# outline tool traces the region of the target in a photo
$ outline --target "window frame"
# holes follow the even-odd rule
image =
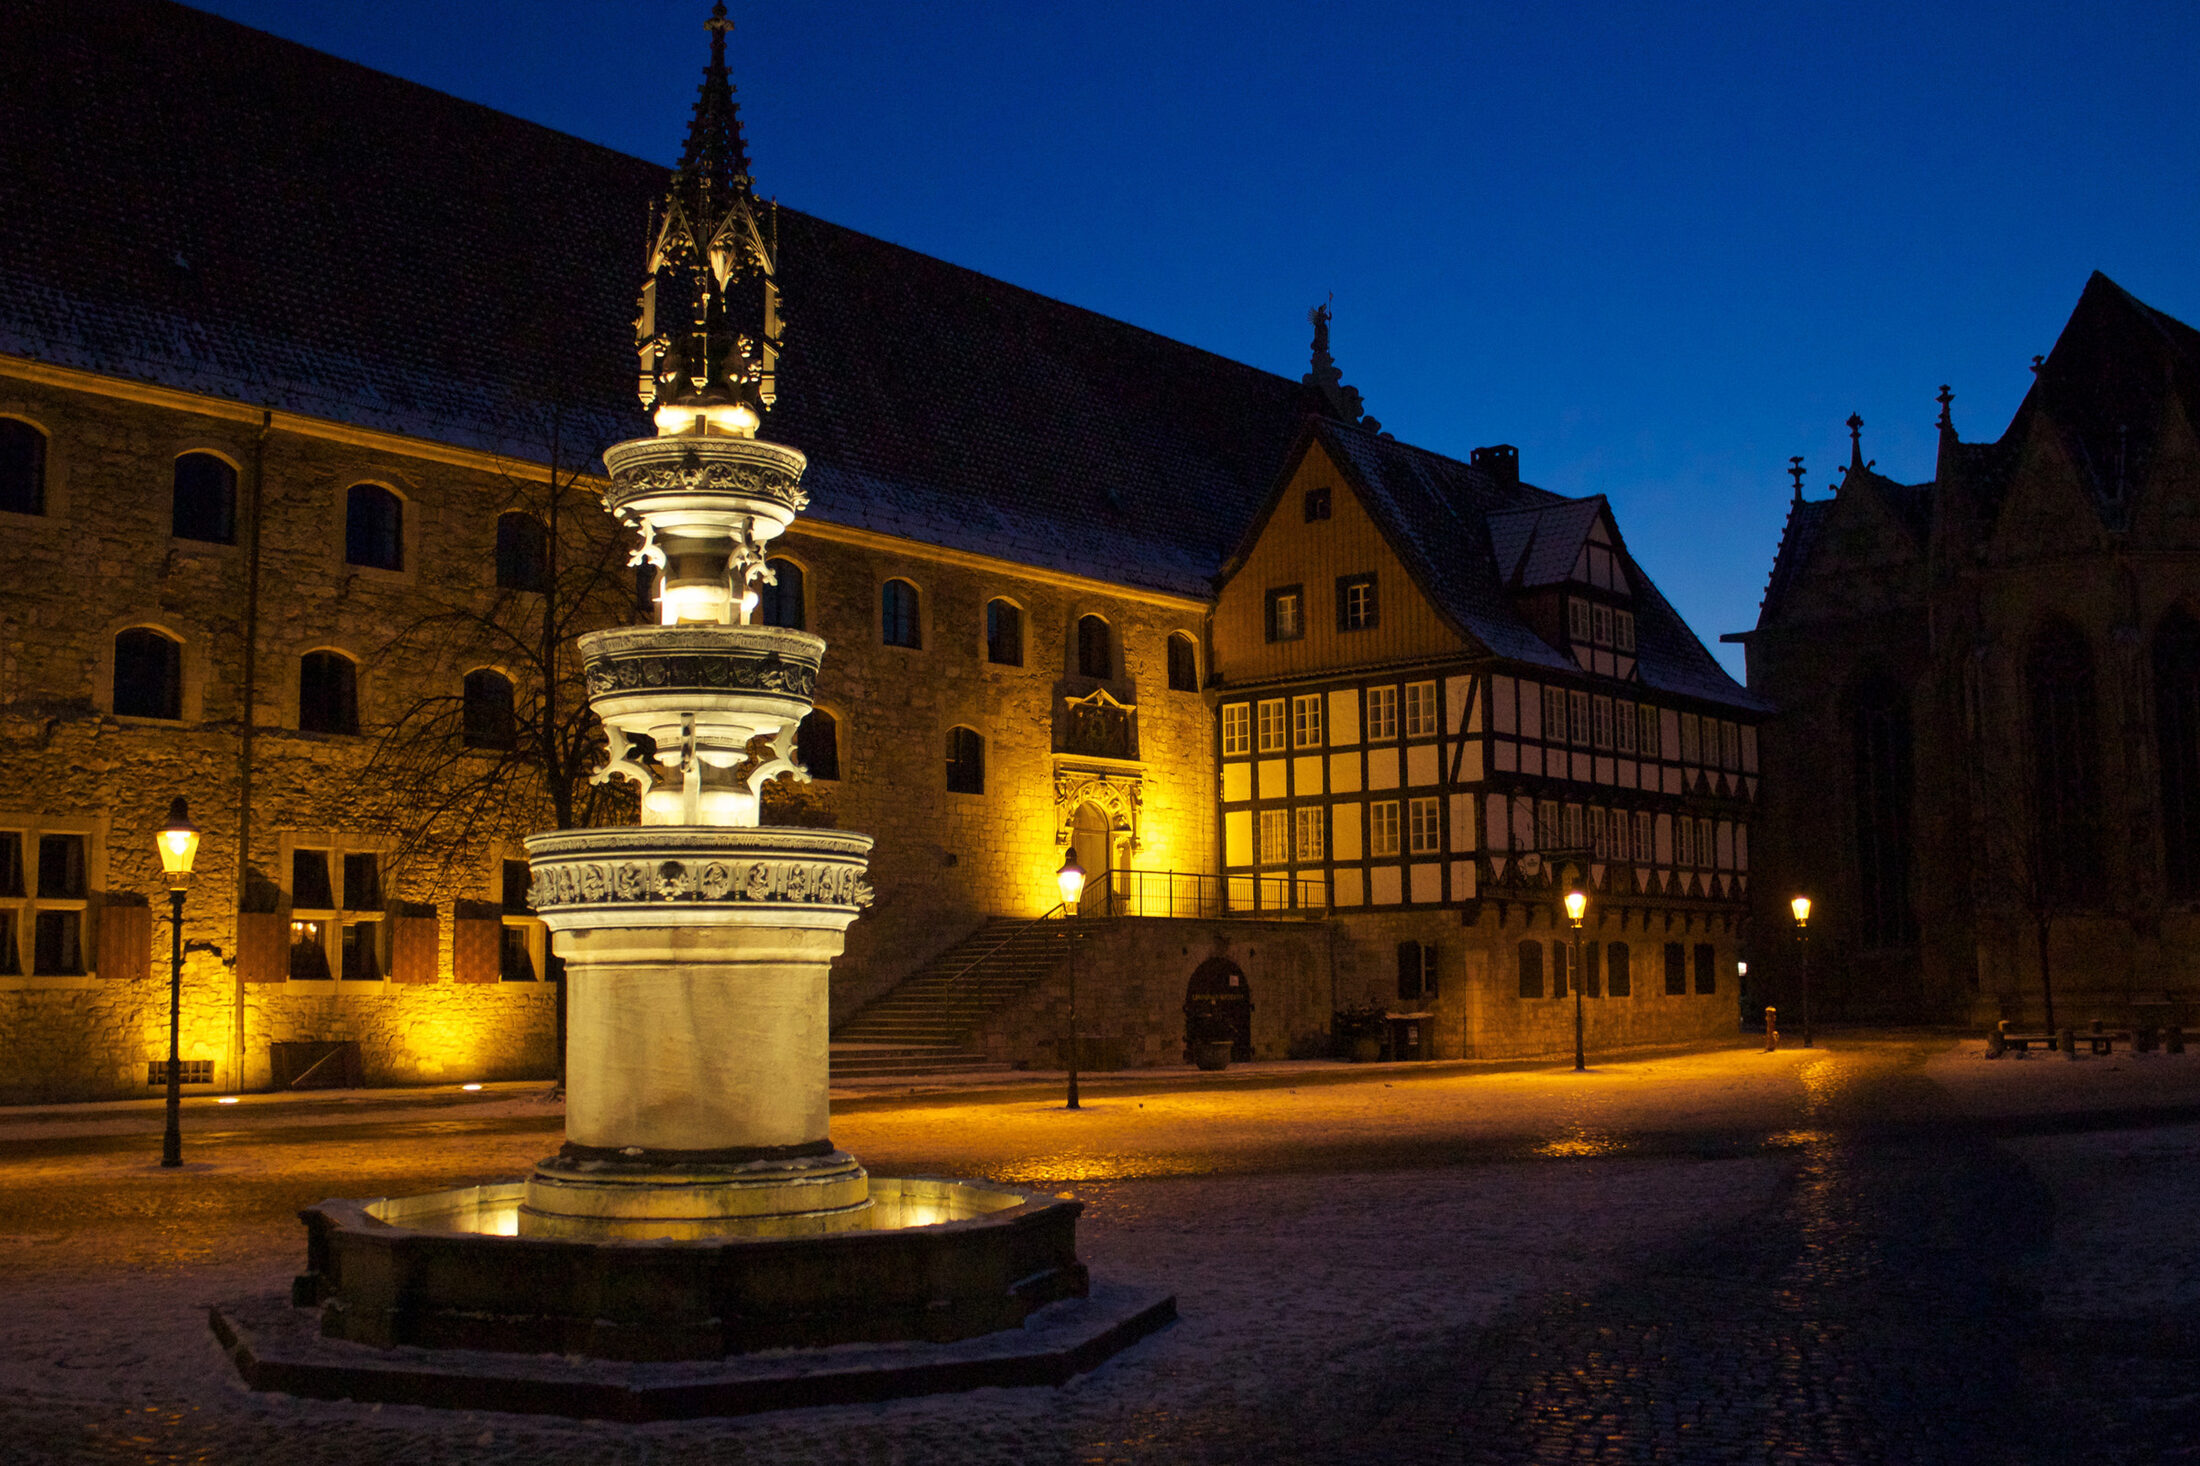
[[[1407,854],[1412,855],[1442,854],[1442,801],[1440,796],[1411,796],[1407,801]]]
[[[1302,640],[1307,633],[1303,582],[1269,587],[1265,594],[1265,621],[1266,641],[1272,644]],[[1278,617],[1287,603],[1290,609],[1291,620],[1287,628]]]
[[[1368,852],[1371,858],[1399,858],[1403,853],[1403,823],[1401,801],[1396,799],[1372,801],[1369,805],[1369,833]]]
[[[1025,665],[1024,610],[1020,604],[1008,597],[996,596],[988,599],[982,612],[985,662],[989,665],[1021,668]]]
[[[1096,612],[1086,612],[1079,615],[1074,628],[1076,667],[1079,676],[1100,680],[1114,680],[1116,660],[1114,628],[1106,616]]]
[[[516,906],[512,900],[509,868],[516,865],[526,871],[531,882],[531,863],[520,846],[516,855],[512,847],[500,843],[491,853],[492,870],[497,876],[496,891],[503,929],[499,955],[499,977],[504,982],[548,980],[550,955],[547,925],[524,897]],[[519,978],[512,975],[507,960],[511,954],[510,941],[514,932],[520,933],[530,970],[530,977]]]
[[[1328,844],[1326,837],[1325,805],[1301,805],[1294,807],[1292,822],[1293,828],[1292,851],[1293,863],[1299,865],[1319,864],[1325,862]]]
[[[1289,751],[1289,733],[1288,698],[1258,699],[1255,704],[1256,738],[1256,751],[1260,754],[1285,753]]]
[[[946,792],[976,797],[985,794],[985,739],[979,731],[966,724],[956,724],[947,731]]]
[[[236,542],[236,514],[240,472],[239,465],[224,454],[203,448],[190,448],[177,453],[172,461],[171,484],[171,538],[195,544],[233,546]],[[220,523],[227,531],[219,536],[183,532],[179,510],[183,502],[185,465],[195,460],[201,460],[219,467],[226,478],[226,485],[220,503]]]
[[[548,590],[550,562],[548,526],[540,517],[525,509],[511,508],[499,513],[495,528],[494,563],[494,584],[497,589],[539,594]]]
[[[19,895],[0,891],[0,912],[8,913],[11,930],[0,942],[0,977],[14,981],[81,979],[98,976],[96,936],[98,908],[93,898],[105,885],[105,826],[102,820],[28,813],[0,812],[0,836],[14,835],[21,888]],[[78,840],[81,848],[81,893],[74,896],[41,893],[41,841],[50,838]],[[38,917],[42,914],[75,917],[75,970],[39,971]]]
[[[1304,491],[1302,502],[1303,523],[1313,523],[1331,520],[1333,512],[1333,496],[1331,487],[1325,485],[1309,488]]]
[[[1198,649],[1196,641],[1188,632],[1174,631],[1166,636],[1164,643],[1166,684],[1170,691],[1195,692],[1200,691]]]
[[[758,580],[758,603],[755,614],[757,624],[806,631],[808,622],[807,567],[794,558],[784,555],[767,556],[764,567],[775,576],[771,584]],[[766,614],[767,607],[784,618],[789,597],[790,573],[792,586],[792,619],[772,620]]]
[[[1361,572],[1335,577],[1337,629],[1341,634],[1378,628],[1379,624],[1378,578],[1376,572]]]
[[[1324,695],[1320,693],[1293,694],[1290,700],[1290,736],[1292,750],[1325,748],[1324,708]]]
[[[1223,704],[1221,723],[1221,753],[1223,757],[1248,756],[1253,753],[1252,706],[1248,701]]]
[[[814,704],[797,725],[794,748],[796,758],[811,780],[821,782],[838,782],[842,780],[839,738],[840,718],[828,709]],[[809,733],[809,744],[805,747],[805,730],[822,727],[827,744],[825,763],[829,764],[829,771],[820,771],[819,761],[811,756],[818,752],[814,741],[819,735],[814,732]],[[812,719],[823,719],[821,723],[813,724]]]
[[[363,479],[348,484],[344,491],[344,526],[342,550],[343,562],[348,568],[370,570],[385,574],[400,575],[407,573],[411,559],[407,552],[406,537],[407,529],[406,498],[390,485],[377,480]],[[360,500],[361,490],[378,494],[389,500],[394,518],[390,539],[393,564],[384,564],[372,559],[357,559],[354,553],[361,543],[355,536],[353,514]]]
[[[284,968],[287,981],[340,983],[387,982],[391,974],[391,907],[387,865],[394,848],[387,837],[321,831],[285,832],[278,839],[281,902],[291,932]],[[332,904],[328,906],[300,906],[297,902],[297,859],[302,854],[322,855]],[[372,907],[351,906],[345,863],[356,856],[374,859],[378,904]],[[371,926],[371,953],[376,973],[371,977],[349,975],[345,966],[346,932]],[[316,927],[313,937],[324,976],[298,977],[295,970],[303,927]]]
[[[359,679],[360,661],[341,649],[329,646],[319,646],[300,653],[297,658],[295,731],[330,736],[358,736],[361,728]],[[310,660],[322,657],[333,658],[349,667],[350,672],[349,727],[307,727],[306,722],[307,701],[306,696],[305,667]]]
[[[109,640],[108,675],[108,710],[116,717],[168,723],[185,722],[185,643],[183,638],[156,624],[142,622],[118,629]],[[122,705],[123,638],[138,635],[163,643],[166,660],[164,679],[166,696],[161,705],[173,710],[162,712],[125,711]]]
[[[1289,811],[1280,805],[1259,809],[1256,825],[1256,864],[1263,869],[1275,869],[1290,866],[1292,828]]]
[[[882,645],[912,651],[923,651],[923,599],[921,590],[914,581],[902,576],[890,576],[880,582],[876,603],[878,607],[878,634]],[[904,594],[907,602],[905,618],[889,601],[900,601]],[[895,631],[906,629],[908,640],[895,639]]]
[[[519,741],[519,717],[516,681],[501,669],[493,666],[471,668],[461,676],[461,745],[466,749],[483,752],[502,753],[516,751]],[[505,701],[501,710],[504,721],[503,736],[500,741],[478,741],[474,735],[477,730],[474,692],[478,679],[493,679],[504,688]],[[356,705],[356,670],[354,676],[354,701]],[[485,680],[480,683],[485,687],[489,685]],[[301,685],[301,712],[303,694]],[[490,708],[491,715],[498,710]]]
[[[27,435],[22,440],[30,448],[27,472],[29,495],[23,508],[0,502],[0,512],[38,518],[52,517],[54,509],[52,492],[53,458],[51,434],[39,424],[17,413],[0,413],[0,423],[19,424]]]
[[[1404,683],[1402,734],[1407,739],[1437,737],[1441,729],[1441,716],[1437,682],[1433,680]]]
[[[1397,684],[1384,684],[1365,688],[1365,713],[1363,724],[1364,739],[1369,743],[1397,741],[1399,725],[1399,689]]]

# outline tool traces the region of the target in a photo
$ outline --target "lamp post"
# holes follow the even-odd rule
[[[1803,1013],[1803,1048],[1813,1047],[1808,956],[1808,921],[1813,901],[1808,896],[1798,895],[1790,903],[1798,935],[1801,968]]]
[[[1574,1068],[1577,1072],[1585,1070],[1584,1022],[1582,990],[1584,975],[1582,939],[1583,918],[1587,903],[1586,893],[1577,887],[1570,890],[1564,899],[1564,906],[1573,930],[1572,982],[1574,1002],[1575,1056]]]
[[[1078,911],[1086,874],[1078,863],[1073,848],[1065,852],[1065,859],[1056,876],[1064,910],[1072,925],[1068,935],[1068,1034],[1066,1050],[1067,1070],[1066,1109],[1080,1109],[1078,1086],[1078,1048],[1077,978],[1075,956],[1077,933],[1074,924]]]
[[[182,1163],[180,1121],[180,983],[184,949],[182,926],[184,902],[200,837],[199,832],[189,821],[185,800],[181,796],[173,800],[165,825],[156,838],[156,845],[170,892],[172,942],[169,1041],[167,1069],[166,1115],[161,1166],[178,1167]]]

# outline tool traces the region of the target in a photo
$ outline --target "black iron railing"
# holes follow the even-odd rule
[[[1327,912],[1331,903],[1328,872],[1273,872],[1220,875],[1198,872],[1115,870],[1088,885],[1079,904],[1080,916],[1132,916],[1174,918],[1203,918],[1242,914]]]

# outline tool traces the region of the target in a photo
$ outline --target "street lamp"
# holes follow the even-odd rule
[[[1585,971],[1583,959],[1582,928],[1587,899],[1586,893],[1577,887],[1570,890],[1564,899],[1564,906],[1574,934],[1572,972],[1572,983],[1574,1000],[1575,1066],[1576,1072],[1585,1070],[1584,1027],[1582,989]]]
[[[1066,1108],[1073,1111],[1080,1108],[1078,1088],[1078,1026],[1075,952],[1076,932],[1073,925],[1068,934],[1068,992],[1067,1091]],[[1065,852],[1065,860],[1055,875],[1066,916],[1073,919],[1077,916],[1086,873],[1078,863],[1073,848]]]
[[[166,823],[156,838],[157,850],[170,891],[172,942],[169,1042],[165,1125],[161,1166],[178,1167],[182,1163],[180,1121],[180,983],[184,949],[182,924],[184,902],[201,836],[189,820],[185,800],[178,796],[172,803]]]
[[[1797,895],[1790,903],[1798,935],[1801,967],[1803,1012],[1803,1047],[1808,1048],[1813,1046],[1808,957],[1808,921],[1813,901],[1807,896]]]

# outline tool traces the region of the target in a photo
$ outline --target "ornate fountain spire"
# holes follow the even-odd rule
[[[725,58],[725,42],[732,25],[720,0],[710,17],[711,59],[704,72],[679,168],[653,213],[648,273],[640,294],[637,330],[642,405],[656,410],[660,433],[711,432],[751,435],[776,397],[776,369],[782,334],[776,279],[776,210],[768,222],[753,190],[750,166]]]

